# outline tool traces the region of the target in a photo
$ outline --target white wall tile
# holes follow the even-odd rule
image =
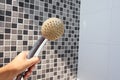
[[[79,57],[80,62],[79,60],[80,68],[78,70],[80,71],[79,74],[80,72],[79,77],[80,75],[80,80],[107,80],[107,76],[108,68],[107,70],[108,66],[108,45],[104,45],[90,44],[82,44],[81,42],[80,48],[81,46],[80,50]]]
[[[112,0],[112,7],[116,7],[120,8],[120,0]]]
[[[99,12],[105,9],[111,9],[112,0],[81,0],[81,9],[82,11],[81,11],[81,14],[90,14],[90,13],[96,13],[96,12]],[[83,10],[82,10],[83,9]]]
[[[80,25],[80,41],[79,60],[78,79],[79,80],[120,80],[120,74],[119,76],[120,68],[120,4],[120,0],[82,0],[81,5],[83,6],[81,6]]]
[[[111,24],[110,25],[111,19],[110,21],[111,17],[110,19],[111,15],[110,10],[105,10],[107,11],[102,11],[98,13],[85,15],[81,14],[81,20],[80,24],[81,24],[80,26],[81,28],[80,32],[81,38],[80,40],[84,42],[93,43],[109,43],[110,39],[109,41],[109,37],[110,33],[109,35]]]
[[[109,70],[109,77],[108,75],[109,79],[110,80],[120,80],[120,45],[110,45],[109,50],[109,66],[108,64],[109,68],[108,66]]]
[[[110,33],[111,31],[110,36],[111,44],[120,44],[120,6],[119,8],[113,7],[112,9],[112,13],[111,24],[112,28],[111,26]]]

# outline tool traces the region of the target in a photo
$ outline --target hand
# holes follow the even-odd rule
[[[40,62],[39,58],[38,57],[34,57],[30,59],[27,59],[28,52],[24,51],[25,52],[21,52],[18,56],[16,56],[14,60],[5,66],[1,68],[0,69],[0,80],[12,80],[19,74],[25,70],[28,69],[28,71],[26,72],[24,77],[25,79],[29,77],[35,65],[36,64]]]

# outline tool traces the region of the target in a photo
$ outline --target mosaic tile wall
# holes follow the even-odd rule
[[[30,80],[76,80],[77,78],[78,55],[79,41],[79,32],[80,12],[80,0],[0,0],[0,65],[1,67],[5,65],[11,61],[18,54],[22,51],[30,50],[40,35],[40,29],[43,22],[47,19],[51,17],[56,17],[62,19],[65,25],[65,32],[63,36],[59,40],[47,42],[42,52],[40,53],[41,63],[38,64],[29,79]]]

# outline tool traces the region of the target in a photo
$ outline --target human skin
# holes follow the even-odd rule
[[[32,71],[35,66],[35,64],[39,63],[40,61],[41,60],[37,57],[34,57],[30,59],[27,59],[28,51],[25,51],[21,52],[18,56],[14,57],[16,58],[14,59],[9,63],[3,67],[0,68],[0,80],[12,80],[19,74],[27,69],[28,69],[25,74],[24,79],[27,79],[30,75]]]

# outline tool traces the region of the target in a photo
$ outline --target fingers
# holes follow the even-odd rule
[[[26,79],[29,78],[30,74],[31,76],[32,71],[35,67],[35,65],[34,65],[32,66],[31,66],[25,74],[24,76],[24,80],[28,80]]]
[[[21,56],[22,58],[26,58],[29,52],[30,51],[23,51],[17,56]]]
[[[17,59],[21,60],[21,63],[24,65],[20,67],[22,67],[21,70],[24,70],[28,68],[28,70],[25,74],[24,78],[25,80],[31,75],[32,71],[35,66],[35,64],[39,63],[40,61],[41,60],[37,57],[33,57],[29,59],[27,59],[27,56],[29,52],[27,51],[23,51],[18,55]],[[32,67],[32,65],[33,65],[33,66]]]
[[[35,65],[32,66],[27,70],[32,71],[35,67]]]
[[[32,67],[31,66],[40,62],[40,59],[38,57],[34,57],[32,58],[27,60],[26,66],[28,67]]]
[[[22,51],[24,59],[25,58],[28,56],[29,51]]]
[[[33,71],[29,71],[25,73],[24,80],[27,80],[30,76],[32,72]]]
[[[31,66],[40,62],[40,59],[37,57],[33,57],[29,59],[27,59],[27,56],[29,52],[27,51],[22,51],[17,57],[17,59],[21,60],[22,64],[23,64],[22,68],[26,69],[27,68],[31,67]]]

